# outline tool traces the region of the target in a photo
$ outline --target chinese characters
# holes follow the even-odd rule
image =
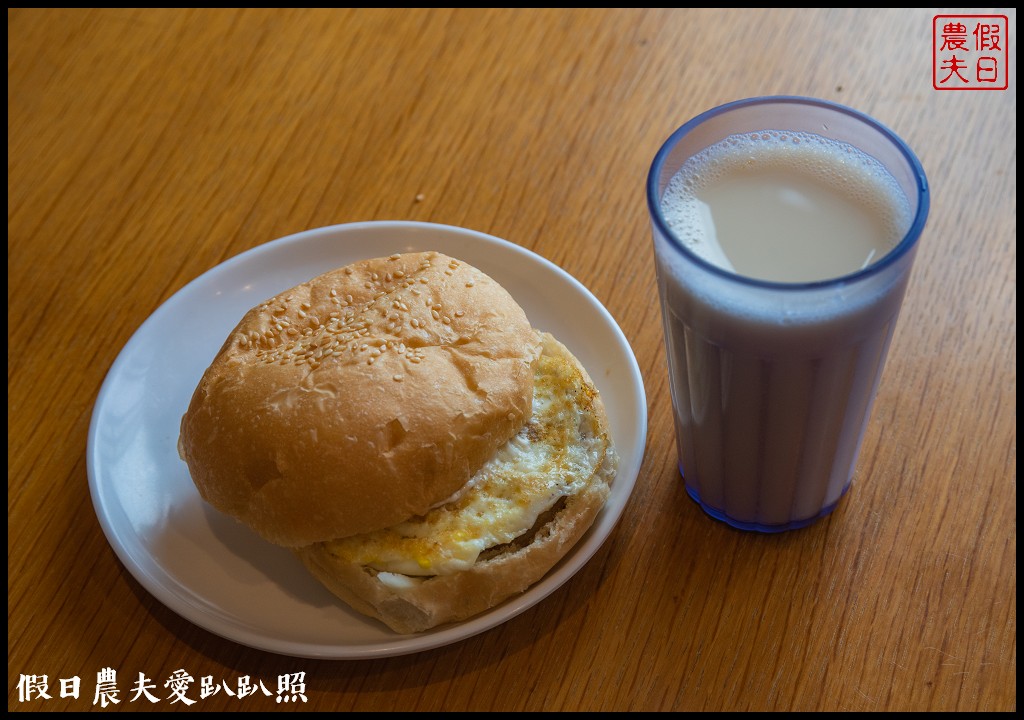
[[[195,678],[184,669],[176,669],[160,685],[140,671],[126,697],[122,697],[117,672],[114,668],[107,667],[97,671],[92,701],[92,705],[102,709],[126,701],[130,703],[138,702],[154,704],[165,701],[172,705],[192,706],[197,702],[219,693],[241,700],[258,693],[268,697],[274,697],[277,703],[307,703],[304,672],[288,673],[278,676],[275,693],[262,680],[254,679],[247,675],[237,678],[234,684],[225,680],[218,682],[211,676],[200,677],[197,691]],[[59,692],[58,697],[80,699],[82,685],[80,677],[57,678],[52,689],[48,675],[31,675],[21,674],[18,683],[18,702],[53,699],[53,692]]]
[[[933,18],[933,87],[938,90],[1005,90],[1008,86],[1008,18],[1002,15],[938,15]]]

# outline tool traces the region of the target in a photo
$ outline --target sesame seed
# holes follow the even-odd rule
[[[331,297],[335,297],[337,296],[337,292],[336,289],[332,288],[330,291],[330,295]]]
[[[466,287],[469,288],[470,288],[474,286],[474,282],[471,280],[466,283]]]
[[[346,267],[345,266],[344,271],[346,275],[350,275],[354,272],[353,271],[351,267]]]
[[[403,377],[404,376],[400,374],[397,374],[393,375],[393,380],[397,382],[402,381]]]
[[[398,259],[401,257],[400,254],[396,253],[389,256],[389,259],[393,261]]]

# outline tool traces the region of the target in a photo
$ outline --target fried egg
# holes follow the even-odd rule
[[[372,568],[383,578],[391,574],[417,577],[453,574],[471,567],[486,552],[513,542],[533,530],[545,513],[554,509],[561,499],[577,493],[592,480],[612,451],[608,436],[600,430],[598,392],[577,366],[558,353],[550,353],[548,343],[535,368],[531,419],[454,495],[422,515],[383,530],[327,542],[325,550],[340,560]]]

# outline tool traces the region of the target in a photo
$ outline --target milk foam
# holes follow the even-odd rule
[[[691,157],[669,182],[661,200],[661,210],[667,224],[677,238],[689,249],[706,261],[731,272],[738,272],[729,258],[729,246],[719,241],[711,208],[702,198],[755,169],[765,175],[775,172],[801,176],[803,182],[810,183],[835,196],[870,220],[881,237],[872,244],[878,245],[879,252],[870,253],[860,267],[847,267],[839,274],[847,274],[879,260],[900,241],[911,224],[912,214],[909,202],[896,181],[880,162],[850,145],[809,133],[778,131],[761,131],[731,136]],[[773,218],[751,215],[748,220],[752,228],[766,228]],[[744,207],[736,207],[734,213],[744,214]],[[834,274],[824,276],[806,279],[826,279]],[[787,279],[760,276],[764,279]]]

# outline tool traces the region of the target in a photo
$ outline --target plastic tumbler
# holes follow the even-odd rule
[[[732,102],[694,117],[669,137],[652,162],[647,188],[671,389],[679,463],[687,492],[708,514],[738,528],[772,533],[802,527],[833,511],[852,483],[860,448],[929,207],[927,180],[919,160],[902,140],[876,120],[844,106],[811,98],[767,97]]]

